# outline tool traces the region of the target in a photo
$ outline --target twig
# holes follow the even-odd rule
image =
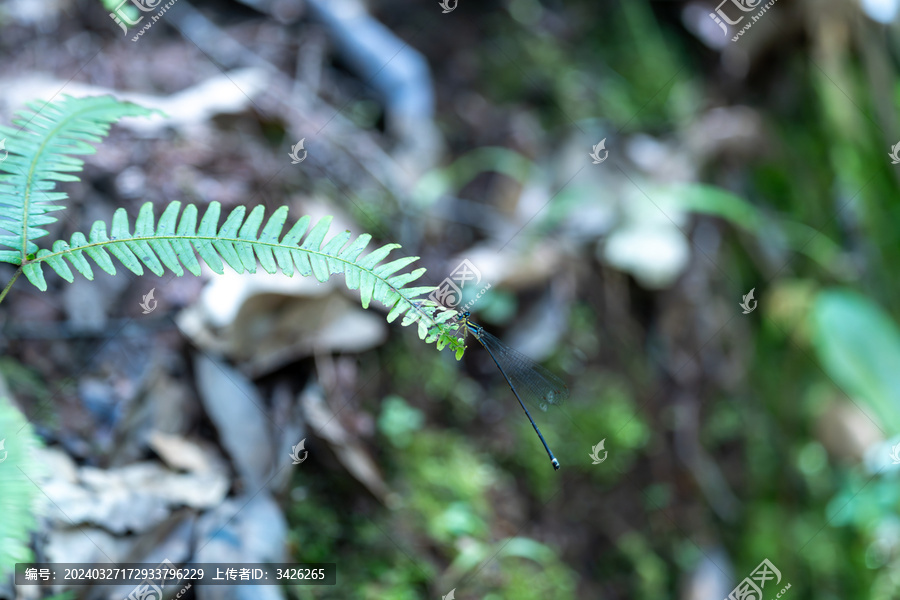
[[[0,294],[0,303],[1,303],[15,282],[22,272],[22,267],[20,266],[15,273],[12,278]]]

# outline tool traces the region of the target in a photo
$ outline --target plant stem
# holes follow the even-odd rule
[[[0,303],[1,303],[15,282],[22,272],[22,267],[19,267],[12,278],[0,294]]]

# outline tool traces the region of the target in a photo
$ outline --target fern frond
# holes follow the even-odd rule
[[[13,122],[17,128],[0,126],[0,138],[4,139],[8,157],[0,165],[0,248],[4,246],[12,250],[0,249],[0,262],[6,262],[21,265],[38,248],[33,241],[48,234],[42,227],[57,221],[49,213],[66,208],[54,203],[68,198],[66,193],[53,191],[57,181],[78,181],[78,177],[72,174],[82,171],[84,162],[73,156],[94,154],[96,150],[92,144],[98,143],[108,134],[111,124],[125,116],[148,116],[158,111],[119,101],[111,96],[80,98],[64,96],[60,100],[44,104],[36,102],[29,104],[29,110],[19,111]]]
[[[0,396],[0,461],[0,513],[3,517],[0,521],[0,577],[12,572],[17,562],[25,562],[33,559],[29,546],[31,532],[35,527],[35,507],[39,492],[33,480],[40,479],[40,468],[35,459],[34,450],[41,444],[33,432],[31,426],[16,408],[4,397]]]
[[[383,262],[399,244],[388,244],[361,256],[371,240],[371,235],[363,234],[352,241],[350,231],[338,233],[325,242],[332,217],[324,217],[309,230],[310,216],[301,217],[282,238],[288,207],[279,207],[264,225],[264,208],[258,205],[248,215],[244,206],[234,208],[219,228],[221,204],[211,202],[198,226],[198,208],[190,203],[178,217],[182,203],[175,201],[168,205],[155,224],[152,203],[143,204],[132,232],[125,209],[119,208],[114,214],[109,235],[103,221],[95,221],[88,236],[76,231],[68,242],[57,240],[50,249],[39,249],[33,259],[26,259],[21,270],[31,283],[43,291],[48,289],[42,272],[45,264],[67,281],[75,279],[69,265],[90,280],[94,275],[88,257],[109,274],[116,274],[113,257],[136,275],[142,275],[145,267],[158,276],[163,275],[165,267],[180,277],[187,271],[200,276],[200,265],[195,252],[215,273],[224,274],[223,262],[239,273],[255,273],[258,264],[271,275],[279,268],[286,276],[293,276],[295,270],[305,277],[311,275],[324,283],[333,274],[344,274],[347,288],[359,291],[363,309],[374,299],[389,307],[387,321],[392,322],[403,315],[402,326],[417,323],[419,337],[428,343],[437,342],[440,349],[449,343],[458,353],[460,345],[453,334],[456,327],[445,323],[457,313],[421,297],[435,290],[433,286],[405,287],[425,274],[424,268],[401,272],[419,257],[412,257]]]

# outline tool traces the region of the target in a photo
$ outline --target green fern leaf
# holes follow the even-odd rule
[[[29,550],[30,532],[35,526],[34,512],[38,493],[34,480],[40,478],[39,468],[33,455],[34,449],[41,444],[33,433],[31,426],[15,407],[10,404],[6,398],[0,396],[0,463],[0,515],[0,564],[0,578],[13,570],[16,562],[26,562],[33,559]]]
[[[66,261],[88,279],[93,279],[93,272],[85,254],[107,273],[116,274],[111,256],[135,274],[142,275],[144,266],[161,276],[166,268],[181,277],[186,269],[197,276],[200,272],[195,252],[218,274],[224,272],[223,261],[237,272],[256,272],[257,260],[268,273],[274,273],[277,265],[285,275],[292,276],[295,268],[303,276],[313,275],[324,283],[332,274],[344,274],[348,288],[360,290],[361,305],[366,309],[374,299],[388,308],[387,322],[393,322],[403,315],[402,326],[416,323],[419,338],[434,342],[453,332],[457,326],[446,323],[455,313],[420,297],[435,290],[431,286],[404,287],[426,273],[424,268],[402,273],[417,257],[402,258],[381,264],[400,245],[388,244],[361,256],[372,237],[366,233],[352,241],[350,231],[340,232],[326,241],[332,217],[323,217],[306,234],[311,218],[304,216],[279,241],[287,216],[287,208],[279,208],[264,225],[264,209],[256,206],[248,215],[244,206],[234,208],[219,228],[220,206],[216,201],[210,204],[196,231],[197,208],[187,205],[178,220],[181,203],[176,201],[167,207],[156,224],[151,203],[143,204],[133,231],[124,209],[118,209],[111,220],[111,236],[107,236],[106,225],[99,221],[94,223],[87,239],[81,232],[73,234],[69,243],[57,241],[52,250],[40,249],[34,259],[24,261],[22,268],[27,279],[42,291],[48,288],[42,271],[45,264],[70,283],[74,277]]]
[[[84,164],[77,156],[91,154],[116,120],[128,116],[148,116],[158,112],[115,100],[110,96],[78,99],[64,96],[58,102],[31,105],[14,120],[19,129],[0,126],[0,134],[7,138],[9,157],[0,166],[0,261],[19,265],[26,278],[42,291],[48,289],[42,268],[46,265],[68,282],[75,280],[71,267],[90,280],[94,273],[89,258],[109,275],[117,273],[113,259],[138,276],[147,269],[160,277],[167,269],[181,277],[185,269],[197,276],[201,271],[197,255],[216,273],[223,274],[225,263],[237,272],[255,273],[258,263],[269,274],[280,268],[287,277],[297,272],[324,282],[333,274],[344,274],[347,288],[358,289],[364,309],[375,299],[387,307],[389,323],[403,316],[402,326],[416,325],[419,338],[451,346],[458,351],[462,344],[452,343],[457,325],[444,316],[448,310],[420,297],[433,291],[433,287],[404,287],[424,275],[425,269],[402,272],[418,257],[401,258],[381,264],[399,245],[389,244],[363,254],[372,238],[366,233],[355,238],[346,230],[326,240],[332,217],[324,217],[310,229],[311,219],[305,215],[281,238],[288,210],[281,206],[266,222],[263,207],[257,205],[248,215],[244,206],[234,208],[220,227],[221,206],[213,201],[198,224],[198,208],[188,204],[179,218],[181,203],[171,202],[156,223],[151,203],[143,204],[132,230],[124,208],[114,212],[108,235],[106,223],[95,221],[88,235],[76,231],[67,242],[59,239],[49,248],[39,249],[34,241],[48,234],[42,227],[57,220],[51,213],[65,207],[54,203],[68,198],[65,193],[53,191],[57,181],[75,181]],[[1,301],[10,286],[0,292]]]
[[[22,265],[29,254],[36,253],[38,249],[34,241],[48,234],[43,227],[57,220],[50,213],[66,208],[55,203],[68,197],[65,192],[51,192],[57,181],[77,181],[78,177],[72,174],[82,171],[84,163],[72,155],[89,155],[96,151],[92,144],[100,142],[108,133],[112,123],[125,116],[148,116],[158,111],[146,109],[130,103],[121,102],[110,96],[83,98],[64,96],[60,100],[50,103],[31,103],[28,110],[19,111],[14,123],[19,129],[0,125],[0,137],[5,137],[8,157],[0,166],[0,247],[10,248],[0,250],[0,261]]]

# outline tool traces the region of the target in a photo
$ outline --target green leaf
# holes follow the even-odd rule
[[[332,274],[345,273],[347,288],[360,290],[360,304],[367,309],[374,299],[390,309],[386,318],[389,323],[402,316],[402,326],[416,325],[418,336],[432,344],[455,326],[443,324],[456,312],[446,310],[420,297],[433,291],[434,286],[403,287],[425,274],[423,267],[404,273],[400,271],[414,262],[416,257],[401,258],[385,264],[377,264],[400,245],[390,244],[377,248],[360,260],[360,255],[372,238],[366,233],[353,240],[350,231],[340,232],[323,245],[332,217],[323,217],[303,239],[310,217],[302,217],[282,240],[278,240],[287,218],[287,208],[278,209],[264,225],[264,208],[256,207],[248,214],[244,206],[234,207],[222,227],[216,228],[222,207],[216,202],[211,202],[197,228],[198,209],[187,204],[179,220],[180,202],[172,202],[155,224],[152,203],[143,204],[132,232],[124,209],[116,210],[111,223],[112,238],[107,236],[105,223],[98,221],[94,223],[88,238],[78,232],[73,234],[69,243],[57,241],[51,250],[41,249],[33,261],[26,263],[23,271],[29,281],[41,290],[47,289],[41,268],[45,264],[67,281],[73,281],[73,274],[67,263],[71,263],[79,273],[90,279],[94,275],[84,253],[108,273],[115,274],[114,264],[108,253],[132,272],[143,274],[142,263],[159,275],[167,268],[178,276],[183,276],[182,263],[194,275],[201,273],[195,251],[216,272],[223,272],[223,260],[237,271],[256,272],[257,256],[266,270],[273,273],[279,266],[286,275],[292,275],[294,265],[303,276],[313,275],[324,283]],[[436,310],[440,313],[436,321],[433,314]]]
[[[872,409],[883,424],[890,428],[890,434],[900,432],[900,331],[892,318],[872,300],[856,292],[839,289],[831,289],[819,293],[814,303],[811,319],[814,348],[823,368],[832,380],[855,401],[859,400]]]
[[[88,155],[97,152],[92,144],[100,142],[109,132],[112,123],[125,116],[149,116],[159,111],[149,110],[133,104],[117,100],[111,96],[76,98],[63,95],[60,99],[49,103],[32,103],[27,110],[18,111],[14,122],[19,128],[2,127],[0,133],[5,139],[5,149],[9,154],[0,166],[0,227],[13,234],[0,237],[0,246],[11,248],[18,257],[17,263],[8,252],[0,253],[0,261],[22,264],[27,255],[37,252],[35,241],[49,233],[43,227],[58,220],[51,213],[66,208],[53,203],[67,199],[67,193],[51,191],[57,181],[78,181],[78,177],[72,174],[82,171],[84,163],[73,155]]]
[[[344,273],[347,287],[360,290],[361,304],[367,308],[373,299],[390,308],[387,318],[390,322],[403,315],[402,325],[416,323],[419,336],[434,342],[453,327],[434,322],[430,314],[438,309],[419,298],[433,287],[403,287],[422,276],[424,268],[402,273],[417,257],[401,258],[378,266],[399,244],[387,244],[360,258],[372,237],[366,233],[353,240],[350,230],[338,233],[323,246],[333,217],[322,217],[307,234],[311,218],[304,215],[279,242],[289,211],[282,206],[266,221],[263,206],[255,206],[248,215],[245,206],[234,207],[220,228],[221,204],[211,201],[198,225],[198,207],[187,204],[179,219],[182,203],[174,202],[164,209],[157,224],[152,204],[142,205],[132,231],[126,211],[120,208],[112,216],[109,236],[104,221],[94,221],[88,236],[75,231],[68,242],[56,240],[50,249],[38,247],[35,241],[48,234],[42,227],[57,221],[51,213],[65,208],[54,203],[67,199],[67,194],[53,190],[58,181],[77,181],[84,162],[75,156],[92,154],[117,119],[127,116],[148,116],[156,112],[108,96],[78,99],[65,96],[48,104],[33,103],[13,121],[20,129],[0,126],[9,155],[0,165],[0,228],[9,232],[0,236],[0,261],[21,265],[26,278],[41,291],[48,289],[42,268],[46,265],[68,282],[75,280],[70,264],[87,279],[94,278],[89,258],[110,275],[116,275],[114,259],[135,274],[142,275],[145,267],[160,277],[166,269],[182,277],[185,269],[195,275],[202,273],[197,255],[216,273],[224,273],[223,261],[239,273],[257,271],[257,260],[269,274],[280,268],[285,275],[292,276],[295,268],[303,276],[313,275],[325,283],[332,274]],[[484,159],[504,172],[524,173],[528,166],[519,156],[499,148],[469,156],[463,164],[475,169]]]
[[[736,226],[754,233],[758,233],[764,222],[763,218],[758,209],[737,195],[718,187],[700,184],[682,184],[667,188],[666,191],[681,209],[688,211],[706,214],[724,219]]]
[[[423,206],[434,204],[443,196],[456,193],[483,172],[495,172],[504,174],[524,185],[533,171],[534,165],[527,157],[503,147],[481,147],[464,154],[448,167],[431,171],[421,177],[413,192],[413,200]]]
[[[0,464],[0,510],[3,514],[0,523],[0,578],[13,571],[16,562],[25,562],[33,560],[30,549],[31,533],[36,525],[34,516],[37,510],[40,492],[33,480],[41,478],[41,466],[35,461],[34,450],[40,446],[40,442],[33,432],[30,424],[6,398],[0,396],[0,458],[4,459]]]

